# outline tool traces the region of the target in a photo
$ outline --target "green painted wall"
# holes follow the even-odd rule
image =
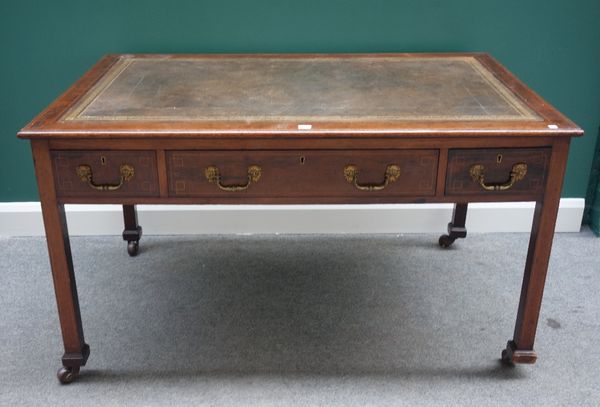
[[[29,201],[38,200],[28,142],[15,139],[15,133],[105,53],[163,52],[185,53],[200,52],[364,52],[485,51],[491,53],[539,93],[585,129],[588,135],[573,142],[563,196],[585,197],[600,117],[600,25],[600,0],[303,0],[189,0],[185,1],[133,0],[86,1],[82,0],[16,1],[1,0],[0,8],[0,201]]]
[[[586,209],[584,215],[584,223],[589,224],[590,228],[600,237],[600,128],[599,130],[599,137],[596,146],[588,190],[586,198]]]

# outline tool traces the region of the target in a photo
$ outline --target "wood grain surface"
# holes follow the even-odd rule
[[[200,151],[167,151],[167,159],[169,179],[169,195],[173,197],[219,197],[225,200],[234,198],[271,197],[279,198],[292,197],[351,197],[367,199],[401,196],[433,196],[435,190],[438,150],[348,150],[344,151],[237,151],[220,152]],[[221,172],[224,184],[244,184],[247,180],[247,168],[252,165],[258,165],[262,170],[261,179],[246,190],[237,192],[224,191],[206,180],[204,172],[208,166],[217,166]],[[368,191],[358,190],[344,178],[344,168],[348,165],[355,165],[360,171],[359,182],[365,184],[379,184],[383,182],[386,167],[393,164],[399,167],[401,173],[397,181],[391,183],[382,191]]]

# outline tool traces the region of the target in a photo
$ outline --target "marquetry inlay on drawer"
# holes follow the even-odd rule
[[[62,197],[155,197],[159,195],[156,158],[156,153],[152,151],[106,151],[91,150],[81,151],[63,150],[61,151],[52,151],[52,157],[57,196]]]
[[[446,195],[489,194],[501,195],[506,194],[542,194],[544,190],[551,149],[549,148],[523,148],[513,149],[500,148],[496,149],[453,149],[449,150],[446,183]]]
[[[169,196],[176,197],[211,196],[226,197],[353,197],[432,196],[435,191],[438,157],[438,150],[323,150],[319,151],[166,151]]]

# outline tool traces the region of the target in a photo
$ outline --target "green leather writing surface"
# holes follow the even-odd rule
[[[314,121],[323,120],[531,120],[540,119],[473,57],[404,57],[400,56],[343,58],[296,58],[280,57],[258,58],[236,57],[214,58],[139,58],[126,56],[121,58],[102,79],[64,119],[77,121],[94,120],[156,120],[199,121],[228,120],[261,121],[300,120]]]

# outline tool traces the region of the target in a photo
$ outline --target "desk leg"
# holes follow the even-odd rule
[[[135,205],[123,205],[124,226],[124,230],[122,235],[124,240],[128,242],[127,250],[130,256],[135,256],[138,254],[139,246],[139,241],[142,235],[142,227],[138,225],[137,213]]]
[[[549,167],[546,189],[543,199],[536,203],[520,298],[513,340],[509,340],[506,348],[502,353],[502,361],[509,363],[535,363],[537,356],[533,348],[551,250],[559,204],[568,149],[568,142],[557,142],[553,149]]]
[[[63,204],[57,202],[52,171],[52,165],[47,143],[41,141],[32,143],[36,173],[40,197],[55,293],[65,352],[62,358],[63,367],[58,371],[58,377],[61,382],[66,384],[75,380],[81,366],[85,365],[89,355],[90,350],[84,339],[74,272],[65,213]]]
[[[447,248],[451,246],[457,238],[465,238],[467,234],[467,231],[465,227],[467,211],[468,207],[468,203],[456,203],[454,206],[452,221],[448,225],[448,234],[440,235],[439,241],[439,245],[444,248]]]

